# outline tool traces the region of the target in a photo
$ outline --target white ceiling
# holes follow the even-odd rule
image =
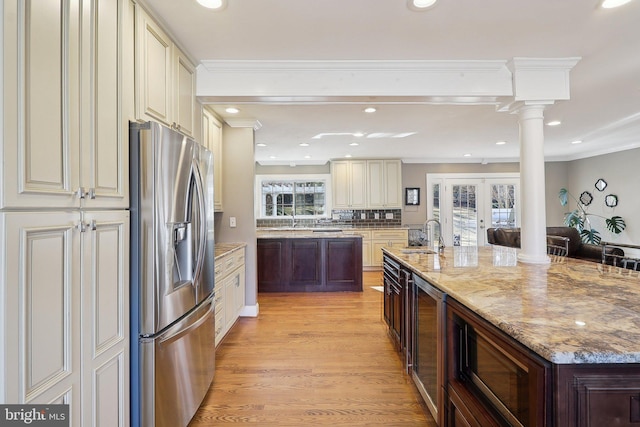
[[[557,102],[545,110],[545,118],[562,120],[562,126],[545,128],[545,155],[548,160],[569,160],[640,147],[640,0],[636,0],[617,9],[600,9],[597,0],[440,0],[434,8],[420,12],[409,11],[404,0],[228,0],[228,6],[220,13],[204,9],[193,0],[145,0],[145,4],[195,60],[506,60],[516,57],[547,58],[582,57],[571,73],[571,100]],[[354,157],[398,157],[410,161],[447,162],[492,162],[517,160],[519,154],[517,115],[496,112],[494,106],[438,105],[386,101],[371,115],[363,114],[364,103],[331,103],[296,105],[250,103],[238,105],[241,111],[236,117],[257,119],[263,125],[256,133],[256,143],[264,142],[268,147],[256,147],[256,160],[262,163],[318,163],[350,154]],[[322,145],[312,136],[330,132],[396,133],[416,132],[407,138],[356,138],[352,136],[322,137]],[[230,117],[221,104],[213,107],[222,118]],[[500,139],[508,143],[500,147],[494,143]],[[310,147],[299,147],[300,142],[308,142]],[[583,144],[570,144],[575,140],[582,140]]]

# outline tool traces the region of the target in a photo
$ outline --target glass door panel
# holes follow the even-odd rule
[[[451,187],[452,201],[452,223],[453,227],[452,234],[452,238],[453,246],[478,246],[478,184],[453,184]]]

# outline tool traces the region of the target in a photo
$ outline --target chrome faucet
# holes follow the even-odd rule
[[[434,222],[438,227],[438,237],[439,235],[438,248],[439,252],[443,252],[445,247],[444,242],[442,235],[442,229],[441,224],[438,219],[431,218],[433,219],[428,219],[424,222],[423,226],[422,231],[427,236],[427,240],[429,247],[432,243],[429,237],[428,228],[429,223]]]

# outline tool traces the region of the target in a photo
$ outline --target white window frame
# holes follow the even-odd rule
[[[453,237],[451,233],[450,226],[452,219],[446,207],[450,206],[451,202],[450,186],[452,181],[467,180],[480,180],[491,183],[497,180],[517,180],[516,204],[521,207],[520,183],[520,172],[503,173],[437,173],[433,174],[427,173],[426,178],[427,218],[433,218],[433,184],[440,184],[440,219],[443,229],[443,236],[445,240],[445,244],[449,246],[453,244]],[[516,224],[521,224],[521,212],[519,208],[516,211]],[[486,194],[482,197],[486,200],[488,196]],[[487,240],[484,236],[482,240]],[[481,191],[485,191],[484,187]]]
[[[324,216],[318,215],[296,215],[296,218],[305,219],[322,219],[331,218],[332,205],[331,178],[331,174],[299,174],[283,175],[270,174],[266,175],[256,175],[255,179],[254,196],[255,203],[254,204],[255,217],[258,219],[267,219],[290,218],[292,216],[262,216],[262,185],[263,181],[324,181],[325,187],[325,199],[326,211]]]

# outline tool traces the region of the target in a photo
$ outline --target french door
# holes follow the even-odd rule
[[[441,232],[447,246],[483,246],[487,244],[486,229],[490,227],[502,227],[509,228],[518,227],[520,222],[519,203],[519,174],[494,174],[472,175],[450,174],[427,174],[427,202],[428,218],[438,218],[442,228]]]

